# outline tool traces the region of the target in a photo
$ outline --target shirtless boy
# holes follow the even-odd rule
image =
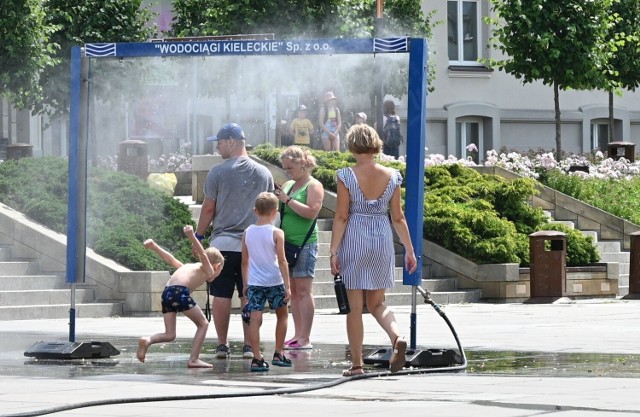
[[[208,321],[200,308],[189,294],[206,282],[212,282],[220,273],[225,260],[216,248],[211,247],[205,250],[195,235],[193,227],[187,224],[182,230],[192,243],[194,251],[199,257],[200,262],[184,264],[178,260],[170,253],[156,244],[151,238],[144,242],[145,247],[154,251],[162,258],[164,262],[176,269],[166,285],[161,297],[163,314],[165,326],[165,332],[145,337],[141,337],[138,342],[137,357],[140,362],[144,362],[148,348],[153,344],[173,341],[176,337],[176,329],[177,313],[181,312],[195,323],[197,329],[193,341],[192,349],[188,363],[188,368],[209,368],[213,365],[198,359],[206,336],[208,325]]]

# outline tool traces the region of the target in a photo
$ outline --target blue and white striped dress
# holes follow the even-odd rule
[[[343,281],[347,289],[377,290],[391,288],[394,284],[394,276],[395,258],[392,227],[388,214],[389,203],[396,189],[402,182],[402,175],[396,169],[392,174],[384,192],[377,200],[366,200],[360,188],[355,174],[351,168],[338,169],[337,178],[348,188],[350,199],[349,217],[344,235],[338,251]]]

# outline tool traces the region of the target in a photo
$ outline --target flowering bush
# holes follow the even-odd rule
[[[149,172],[163,173],[170,172],[191,171],[191,166],[192,156],[189,151],[191,147],[191,143],[186,143],[182,145],[182,150],[176,153],[162,154],[156,159],[154,159],[148,156],[148,164]],[[118,166],[118,160],[117,155],[111,155],[107,156],[98,156],[97,166],[115,171]]]
[[[498,166],[530,178],[539,179],[543,175],[554,170],[567,175],[575,175],[583,179],[631,179],[640,176],[640,162],[631,162],[624,158],[617,159],[605,158],[601,151],[596,151],[592,157],[581,155],[570,155],[558,163],[551,152],[539,154],[532,158],[515,152],[503,153],[498,154],[495,150],[489,150],[484,166]],[[579,167],[583,169],[575,169]]]
[[[191,153],[172,153],[167,155],[163,154],[160,155],[157,160],[149,158],[149,172],[168,172],[191,171]]]

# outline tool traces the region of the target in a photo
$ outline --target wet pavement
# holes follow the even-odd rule
[[[68,337],[68,324],[63,320],[17,321],[0,323],[0,417],[41,415],[148,416],[182,411],[189,416],[209,416],[219,407],[234,414],[241,412],[298,415],[302,409],[305,417],[335,413],[346,414],[388,415],[399,410],[409,416],[436,413],[441,416],[531,416],[546,413],[562,416],[640,415],[640,353],[640,305],[637,301],[607,300],[590,300],[544,305],[501,305],[479,304],[451,305],[443,307],[461,340],[468,362],[466,371],[451,373],[418,368],[391,375],[381,368],[368,367],[368,377],[351,380],[339,377],[341,370],[347,368],[350,360],[344,332],[344,318],[330,311],[317,311],[312,335],[313,349],[304,351],[287,351],[293,362],[291,369],[272,366],[268,373],[249,372],[250,360],[241,359],[241,331],[235,316],[231,326],[232,356],[227,360],[214,359],[215,331],[210,327],[202,359],[213,363],[213,369],[186,369],[194,327],[186,318],[178,319],[178,338],[175,342],[151,346],[145,364],[139,363],[134,356],[138,337],[162,330],[161,317],[144,318],[77,319],[77,340],[109,342],[122,353],[111,358],[84,360],[38,360],[24,356],[24,351],[37,341],[65,342]],[[456,348],[451,332],[429,306],[418,306],[418,348]],[[365,340],[372,351],[389,343],[371,316],[365,316]],[[274,318],[267,313],[261,333],[263,350],[268,359],[273,353]],[[409,308],[394,308],[401,328],[409,329]]]

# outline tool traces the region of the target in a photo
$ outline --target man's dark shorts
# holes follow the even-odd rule
[[[224,265],[219,276],[213,280],[209,287],[211,296],[231,299],[235,288],[238,292],[238,298],[242,297],[243,286],[242,277],[241,264],[242,256],[241,252],[221,251],[221,253],[225,259]]]
[[[163,314],[171,312],[175,312],[175,313],[189,310],[197,305],[190,295],[190,290],[184,286],[167,286],[163,291],[161,298],[162,312]]]

